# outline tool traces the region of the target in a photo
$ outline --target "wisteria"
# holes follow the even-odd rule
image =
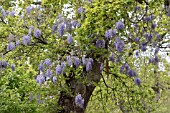
[[[57,81],[56,75],[55,77],[54,75],[52,79],[53,83],[56,83]]]
[[[9,11],[9,15],[12,17],[16,16],[15,15],[15,11],[13,9],[10,13]]]
[[[38,70],[43,71],[44,71],[45,67],[43,64],[43,62],[40,62],[39,67],[38,65]]]
[[[113,38],[116,34],[116,30],[115,30],[110,29],[106,31],[105,34],[105,38],[110,39],[108,38]]]
[[[86,65],[86,71],[88,72],[92,70],[92,62],[90,61],[88,61]]]
[[[66,67],[66,63],[64,62],[62,62],[61,65],[61,69],[62,73],[63,73]]]
[[[26,13],[29,14],[30,14],[30,13],[33,9],[33,7],[32,6],[28,6],[26,9]]]
[[[57,65],[56,70],[56,75],[58,75],[62,73],[62,69],[60,65]]]
[[[78,14],[83,13],[85,12],[85,8],[81,7],[79,8],[78,9]]]
[[[96,47],[100,48],[104,48],[105,46],[105,41],[103,40],[97,40],[96,43]]]
[[[70,56],[67,56],[67,62],[70,67],[72,64],[72,60]]]
[[[14,42],[10,42],[7,47],[7,51],[10,51],[15,49],[15,45]]]
[[[2,68],[6,68],[8,66],[8,62],[5,60],[0,60],[0,70]]]
[[[34,32],[34,37],[38,38],[39,37],[43,34],[42,33],[40,29],[35,29]]]
[[[78,67],[81,65],[80,59],[76,57],[74,57],[74,64],[77,68]]]
[[[15,71],[15,65],[13,63],[11,66],[12,71]]]
[[[37,76],[36,81],[36,82],[40,84],[40,85],[45,82],[45,78],[43,74],[41,74]]]
[[[23,36],[22,39],[22,44],[26,45],[31,42],[31,37],[27,35],[25,36]]]
[[[58,28],[58,34],[61,38],[64,34],[65,24],[63,23],[61,23]]]
[[[124,47],[124,41],[119,38],[116,38],[114,44],[116,48],[116,49],[118,52],[122,52],[122,51]]]
[[[81,95],[82,94],[78,94],[75,98],[75,102],[76,106],[79,106],[77,107],[83,108],[84,104],[84,100]]]
[[[117,30],[123,30],[124,29],[124,25],[121,21],[117,21],[119,22],[116,22],[116,26]]]
[[[45,74],[46,77],[51,78],[52,76],[52,70],[48,69],[47,70]]]
[[[67,37],[67,40],[68,44],[71,44],[73,41],[72,35],[69,34]]]
[[[139,86],[141,85],[141,79],[139,78],[135,78],[134,83]]]
[[[46,58],[43,64],[47,66],[50,66],[52,63],[50,59]]]
[[[110,61],[114,62],[115,61],[114,56],[116,55],[112,54],[109,58]]]

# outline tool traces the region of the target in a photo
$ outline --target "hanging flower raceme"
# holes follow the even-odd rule
[[[63,23],[61,23],[58,27],[58,34],[61,38],[64,34],[65,24]]]
[[[40,29],[35,29],[34,32],[34,37],[38,38],[39,37],[43,34],[42,33]]]
[[[39,72],[40,71],[44,71],[45,67],[43,64],[43,62],[40,62],[39,66],[38,67]]]
[[[75,102],[76,106],[79,106],[77,107],[83,108],[84,104],[84,100],[81,95],[82,94],[78,94],[75,98]]]
[[[62,73],[62,69],[60,65],[57,65],[56,70],[56,75],[58,75]]]
[[[36,82],[40,84],[40,85],[45,82],[45,78],[43,74],[41,74],[37,76],[36,81]]]
[[[2,60],[1,62],[0,60],[0,68],[6,68],[8,66],[8,62],[6,60]]]
[[[122,51],[124,47],[124,41],[119,38],[116,38],[114,44],[116,48],[116,49],[118,52],[122,52]]]
[[[72,65],[72,61],[70,56],[67,56],[67,62],[70,67]]]
[[[12,71],[15,71],[15,65],[13,63],[11,66]]]
[[[135,78],[134,83],[139,86],[141,85],[141,79],[139,78]]]
[[[114,37],[116,34],[116,30],[109,29],[109,31],[108,29],[105,33],[105,37],[106,39],[110,39]]]
[[[122,21],[117,21],[119,22],[116,22],[116,29],[119,30],[123,30],[124,28],[124,23],[120,22]]]
[[[12,42],[10,42],[7,47],[7,51],[10,51],[15,49],[15,44]]]
[[[114,58],[115,55],[113,53],[109,58],[110,61],[114,62],[115,59]]]
[[[81,7],[79,8],[78,8],[77,12],[79,13],[77,14],[84,13],[85,13],[85,8]]]
[[[81,65],[80,59],[76,57],[74,57],[74,64],[77,68],[78,67]]]
[[[96,47],[99,48],[104,48],[105,46],[105,41],[103,40],[97,40],[96,43]]]
[[[52,71],[49,69],[48,68],[45,74],[46,77],[51,78],[52,76]]]
[[[67,37],[67,40],[68,44],[71,44],[73,41],[72,35],[69,34]]]
[[[43,64],[47,66],[50,66],[52,63],[50,59],[46,58]]]
[[[31,42],[31,37],[27,35],[25,36],[23,36],[22,39],[22,44],[26,45]]]

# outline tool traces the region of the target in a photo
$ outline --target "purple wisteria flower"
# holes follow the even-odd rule
[[[57,31],[57,27],[59,27],[57,25],[53,25],[52,28],[52,33],[56,33],[54,32]]]
[[[124,41],[119,38],[116,38],[114,44],[116,48],[116,49],[118,52],[122,52],[122,51],[124,47]]]
[[[16,16],[15,15],[15,11],[11,10],[13,11],[9,12],[9,15],[12,17]]]
[[[45,78],[43,74],[41,74],[37,76],[36,81],[36,82],[40,84],[40,85],[45,82]]]
[[[92,62],[90,61],[88,61],[86,65],[86,71],[88,72],[92,70]]]
[[[139,86],[141,85],[141,79],[139,78],[135,78],[134,83]]]
[[[70,67],[72,64],[72,60],[70,56],[67,56],[67,62]]]
[[[27,35],[25,36],[23,36],[22,39],[22,44],[26,45],[31,42],[31,37]]]
[[[8,62],[4,60],[2,61],[0,61],[0,68],[6,68],[8,66]]]
[[[20,44],[20,40],[16,40],[16,46],[19,46]]]
[[[115,30],[110,29],[106,31],[105,34],[105,38],[110,39],[108,38],[113,38],[116,34],[117,30],[116,32],[116,28]]]
[[[152,23],[151,28],[154,29],[158,26],[157,25],[156,23]]]
[[[31,35],[32,33],[33,28],[34,30],[34,26],[31,25],[28,30],[28,34]]]
[[[52,71],[49,69],[48,68],[45,74],[46,77],[51,78],[52,76]]]
[[[162,38],[160,34],[157,34],[156,37],[157,40],[160,40]]]
[[[11,51],[15,49],[15,44],[12,42],[10,42],[7,47],[7,51]]]
[[[78,27],[80,23],[76,20],[72,20],[71,23],[74,28],[77,28]]]
[[[84,13],[85,13],[85,8],[81,7],[79,8],[78,8],[77,12],[79,13],[77,14]]]
[[[29,14],[30,14],[30,13],[33,9],[33,7],[32,6],[28,6],[26,9],[26,13]]]
[[[120,68],[120,73],[123,73],[125,68],[125,66],[123,64]]]
[[[115,61],[114,56],[116,55],[112,54],[109,58],[110,61],[114,62]]]
[[[7,14],[5,10],[3,9],[1,9],[1,13],[3,17],[7,16]]]
[[[97,40],[96,43],[96,47],[99,48],[104,48],[105,46],[105,41],[103,40]]]
[[[45,67],[43,64],[43,62],[40,62],[39,66],[38,64],[38,70],[40,71],[44,71]]]
[[[137,37],[133,40],[137,43],[138,43],[140,39],[141,38]]]
[[[62,73],[62,69],[60,65],[57,65],[56,70],[56,75],[58,75]]]
[[[116,22],[116,29],[119,30],[123,30],[124,28],[124,23],[120,21]]]
[[[67,40],[68,44],[71,44],[73,41],[72,35],[69,34],[67,37]]]
[[[136,72],[133,70],[129,70],[128,69],[127,74],[131,77],[137,76]]]
[[[146,45],[144,44],[143,43],[140,47],[140,48],[143,52],[146,51]]]
[[[58,28],[58,34],[61,38],[64,34],[65,24],[63,23],[61,23]]]
[[[52,63],[50,59],[46,58],[43,64],[47,66],[50,66]]]
[[[74,59],[74,64],[77,68],[78,67],[81,65],[80,59],[76,57]]]
[[[139,55],[139,51],[136,51],[135,54],[138,58]]]
[[[152,39],[152,34],[146,33],[145,36],[146,40],[149,41]]]
[[[155,52],[155,54],[159,52],[159,47],[156,47]]]
[[[13,63],[11,66],[12,71],[15,71],[15,65]]]
[[[61,65],[61,69],[62,73],[63,73],[66,67],[66,63],[64,62],[62,62]]]
[[[82,94],[78,94],[75,98],[75,102],[76,106],[79,106],[77,107],[83,108],[84,104],[84,100],[81,95]]]
[[[37,28],[37,29],[34,30],[34,37],[36,37],[37,38],[41,36],[42,34],[41,30]]]

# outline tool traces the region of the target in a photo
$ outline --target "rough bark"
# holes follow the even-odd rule
[[[87,106],[90,98],[96,86],[93,84],[94,82],[98,83],[99,82],[101,77],[100,74],[100,63],[99,63],[96,61],[94,61],[92,71],[91,71],[88,73],[86,73],[85,78],[86,79],[88,80],[88,84],[82,84],[82,82],[80,80],[73,78],[71,80],[67,81],[66,80],[67,84],[74,84],[69,87],[71,90],[73,95],[71,96],[72,95],[68,95],[64,92],[61,92],[59,102],[58,100],[59,107],[60,105],[63,109],[58,113],[71,113],[69,112],[78,113],[84,113]],[[84,100],[84,104],[83,108],[81,108],[75,105],[75,98],[76,94],[78,94],[79,92],[82,96]],[[71,86],[76,86],[74,87]]]

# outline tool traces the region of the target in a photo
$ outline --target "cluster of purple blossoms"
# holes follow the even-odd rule
[[[49,69],[48,68],[45,74],[45,77],[51,78],[52,76],[52,71]]]
[[[62,73],[63,73],[66,67],[66,63],[64,62],[61,63],[61,67]]]
[[[133,40],[137,43],[138,43],[140,39],[141,38],[137,37]]]
[[[116,29],[114,30],[110,29],[105,32],[105,37],[106,39],[110,39],[114,37],[116,34]]]
[[[7,12],[3,9],[1,9],[1,13],[3,17],[7,16]]]
[[[15,71],[15,65],[13,63],[11,66],[12,71]]]
[[[147,47],[146,49],[146,45],[144,41],[141,46],[140,47],[140,48],[143,52],[146,51]]]
[[[58,75],[62,73],[62,70],[61,65],[57,65],[56,70],[56,75]]]
[[[80,26],[80,22],[79,24],[78,20],[72,20],[71,23],[74,28],[76,28]]]
[[[157,34],[156,37],[157,40],[160,40],[162,38],[160,34]]]
[[[137,76],[136,72],[133,70],[129,69],[127,72],[127,74],[131,77]]]
[[[122,21],[117,21],[119,22],[116,22],[116,29],[119,30],[123,30],[124,28],[124,23],[120,22]]]
[[[22,44],[26,45],[31,42],[31,37],[27,35],[25,36],[23,36],[22,39]]]
[[[159,60],[158,56],[155,55],[154,57],[149,59],[149,63],[151,63],[155,64],[159,62]]]
[[[56,33],[54,32],[57,31],[57,27],[59,27],[57,25],[53,25],[52,28],[52,33]]]
[[[8,62],[5,60],[1,60],[0,63],[0,70],[2,68],[6,68],[8,66]]]
[[[11,10],[13,11],[9,12],[9,15],[12,17],[16,16],[15,15],[15,11]]]
[[[145,36],[146,40],[149,41],[152,39],[152,34],[146,33]]]
[[[43,64],[47,66],[50,66],[52,63],[50,59],[46,58]]]
[[[155,50],[155,54],[159,52],[159,47],[156,47]]]
[[[87,63],[85,56],[83,56],[82,59],[83,66],[84,65],[88,64]]]
[[[29,14],[30,14],[30,13],[34,8],[32,6],[28,6],[26,9],[26,13]]]
[[[7,51],[11,51],[15,49],[15,44],[12,42],[10,42],[7,47]]]
[[[72,64],[72,60],[70,56],[67,56],[67,62],[70,67]]]
[[[43,74],[41,74],[36,77],[36,82],[40,84],[40,85],[45,82],[45,78]]]
[[[67,37],[67,40],[68,44],[71,44],[73,41],[72,35],[69,34]]]
[[[64,34],[65,25],[66,24],[62,23],[58,26],[58,31],[57,29],[58,32],[58,34],[61,38]]]
[[[39,37],[43,34],[42,33],[40,29],[35,29],[34,32],[34,37],[38,38]]]
[[[151,28],[154,29],[158,26],[157,25],[156,23],[152,23]]]
[[[39,66],[38,64],[38,70],[40,71],[44,71],[45,67],[43,64],[43,62],[40,62]]]
[[[86,64],[86,71],[88,72],[92,70],[93,59],[91,58],[89,58]]]
[[[53,83],[56,83],[57,81],[56,75],[55,77],[54,75],[52,79]]]
[[[84,100],[81,95],[82,94],[78,94],[75,98],[75,102],[76,106],[79,106],[77,107],[83,108],[84,104]]]
[[[78,67],[81,65],[81,62],[79,58],[75,57],[74,58],[74,64],[77,68]]]
[[[114,44],[116,48],[116,49],[118,52],[122,52],[122,51],[124,47],[124,41],[119,38],[116,38]]]
[[[19,46],[20,44],[20,40],[18,40],[20,39],[16,40],[16,46]]]
[[[105,46],[105,41],[103,40],[97,40],[96,43],[96,47],[99,48],[104,48]]]
[[[28,35],[31,35],[32,33],[33,28],[34,30],[34,26],[31,25],[28,30]]]
[[[141,85],[141,79],[139,78],[135,78],[134,83],[139,86]]]
[[[109,58],[110,61],[114,62],[115,60],[114,56],[116,55],[112,54]]]
[[[79,13],[77,14],[84,13],[85,13],[85,8],[81,7],[79,8],[78,8],[77,12]]]

